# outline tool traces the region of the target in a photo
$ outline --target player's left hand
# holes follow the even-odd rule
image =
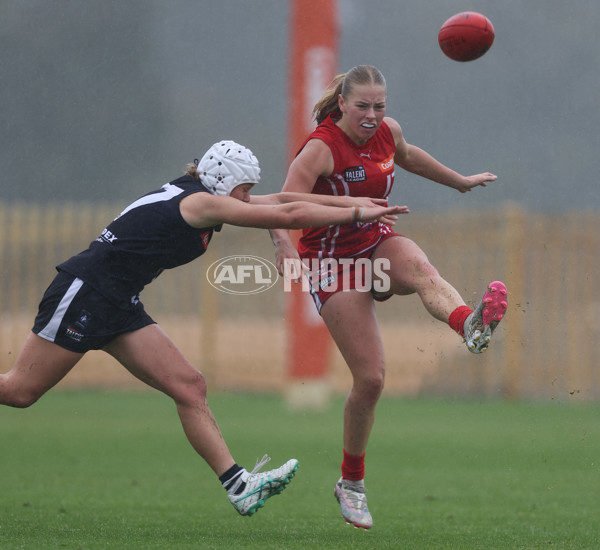
[[[475,187],[479,186],[486,187],[488,182],[492,182],[496,180],[498,176],[488,172],[483,173],[465,177],[463,183],[455,188],[462,193],[470,191]]]
[[[398,218],[398,214],[406,214],[410,212],[406,206],[393,206],[389,207],[377,206],[375,207],[369,207],[362,209],[358,221],[371,222],[377,221],[390,225],[394,225]]]
[[[408,214],[411,212],[407,206],[398,206],[395,215],[384,215],[378,218],[377,221],[388,225],[393,226],[398,219],[398,215],[403,214]]]

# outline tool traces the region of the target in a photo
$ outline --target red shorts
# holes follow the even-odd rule
[[[301,256],[308,280],[309,291],[319,312],[327,299],[338,292],[347,292],[351,290],[356,290],[360,292],[370,292],[376,301],[385,301],[392,296],[389,286],[389,277],[387,273],[390,261],[386,258],[371,259],[376,247],[389,238],[402,235],[392,232],[382,235],[375,245],[362,253],[346,258],[321,258],[306,256]]]

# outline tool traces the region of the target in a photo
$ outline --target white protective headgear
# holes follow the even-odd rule
[[[260,167],[257,159],[249,149],[231,140],[223,140],[215,144],[207,151],[198,164],[197,170],[203,184],[212,194],[228,196],[235,187],[244,183],[257,184],[260,180]]]

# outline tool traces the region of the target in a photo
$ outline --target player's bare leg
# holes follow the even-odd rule
[[[105,351],[113,356],[140,380],[166,394],[174,400],[185,433],[192,446],[206,461],[216,474],[220,475],[233,465],[234,461],[229,451],[219,428],[206,400],[206,383],[201,373],[191,365],[167,335],[156,325],[150,325],[139,330],[121,335],[105,347]]]
[[[385,370],[384,350],[375,313],[374,303],[371,294],[353,290],[348,292],[339,292],[326,301],[321,311],[324,320],[351,372],[353,379],[352,387],[347,397],[344,410],[344,427],[343,440],[346,462],[348,454],[355,460],[363,459],[375,417],[376,406],[384,386]],[[335,485],[335,495],[339,502],[344,519],[356,527],[370,528],[373,523],[367,504],[363,479],[342,478]]]
[[[458,307],[466,304],[456,289],[449,283],[441,277],[437,270],[429,261],[426,255],[417,244],[405,237],[394,237],[388,239],[379,245],[374,252],[373,259],[386,258],[390,260],[390,267],[389,274],[391,286],[390,293],[401,295],[418,294],[426,310],[435,318],[443,322],[447,322],[451,313]]]
[[[196,451],[208,464],[219,477],[228,492],[229,500],[240,514],[250,516],[263,507],[267,499],[282,492],[293,478],[299,463],[293,458],[277,469],[259,473],[258,469],[268,461],[266,454],[251,473],[236,464],[228,448],[206,399],[207,388],[203,375],[191,365],[166,334],[156,325],[150,325],[139,330],[122,335],[109,344],[105,349],[142,381],[170,396],[175,402],[184,431],[189,441]]]
[[[412,241],[404,237],[393,237],[378,245],[373,258],[390,258],[389,276],[391,284],[390,293],[402,295],[418,293],[426,309],[434,318],[450,324],[460,335],[464,336],[467,347],[472,353],[481,353],[486,351],[491,339],[492,334],[507,311],[507,288],[500,280],[490,283],[481,301],[474,311],[465,305],[464,301],[454,287],[444,280],[429,262],[424,252]],[[462,310],[457,319],[462,315],[465,321],[453,326],[450,316],[457,310]]]
[[[27,337],[20,352],[13,366],[9,372],[0,375],[0,404],[21,408],[28,407],[34,403],[44,394],[62,380],[81,358],[83,354],[72,352],[64,349],[52,342],[46,340],[31,332]]]

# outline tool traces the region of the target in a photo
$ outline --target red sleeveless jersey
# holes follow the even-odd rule
[[[359,145],[352,141],[336,124],[331,115],[306,138],[300,151],[310,139],[320,139],[329,147],[333,156],[334,166],[332,174],[326,177],[319,176],[311,193],[329,195],[364,196],[374,198],[387,198],[392,188],[395,173],[394,167],[395,142],[391,130],[384,121],[367,144]],[[356,222],[351,224],[305,229],[298,245],[298,250],[301,257],[337,257],[351,257],[362,254],[377,245],[383,236],[393,234],[389,226],[378,222],[372,223]]]

